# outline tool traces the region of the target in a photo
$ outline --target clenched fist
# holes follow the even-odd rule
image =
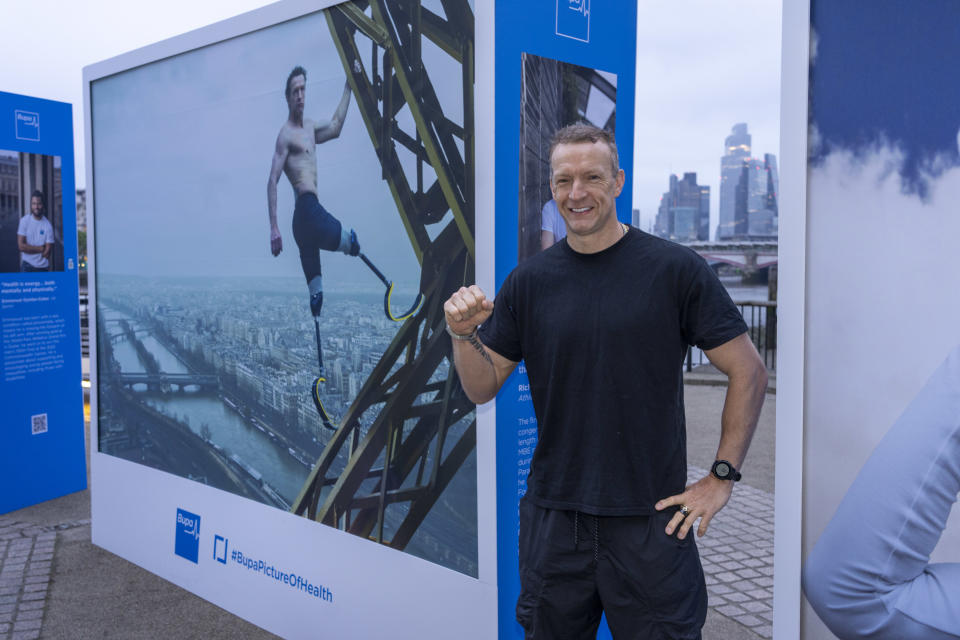
[[[469,287],[462,287],[451,296],[444,304],[445,319],[452,332],[463,335],[470,334],[477,326],[481,324],[491,315],[494,305],[492,301],[488,299],[482,290],[476,284]]]

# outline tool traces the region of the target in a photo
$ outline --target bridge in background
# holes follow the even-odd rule
[[[164,388],[174,391],[185,392],[185,387],[193,386],[201,390],[217,390],[220,385],[219,377],[215,375],[188,373],[175,374],[158,372],[160,373],[121,373],[114,378],[118,383],[127,388],[131,388],[136,384],[146,384],[149,391],[158,391]]]
[[[778,261],[778,246],[776,241],[724,241],[712,242],[702,241],[684,244],[700,254],[711,266],[727,264],[740,268],[747,274],[777,265]]]

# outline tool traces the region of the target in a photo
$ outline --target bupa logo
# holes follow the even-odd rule
[[[557,0],[556,11],[556,34],[562,36],[589,43],[590,25],[590,0]]]
[[[176,519],[175,550],[175,554],[193,562],[198,564],[200,529],[200,516],[178,508]]]
[[[15,128],[16,138],[20,140],[33,141],[40,141],[40,126],[38,113],[16,110],[15,113]]]

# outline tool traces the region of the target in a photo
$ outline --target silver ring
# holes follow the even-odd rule
[[[680,512],[686,517],[690,512],[690,508],[686,505],[685,504],[680,506]]]

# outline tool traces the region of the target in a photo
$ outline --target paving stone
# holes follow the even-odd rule
[[[733,583],[739,580],[741,578],[734,573],[730,572],[722,572],[724,573],[715,574],[715,578],[721,582],[726,583]]]
[[[37,640],[40,636],[40,632],[39,628],[34,630],[24,631],[14,633],[10,640]]]
[[[44,605],[44,601],[28,601],[26,602],[20,602],[18,609],[19,611],[23,611],[39,609],[43,609]]]
[[[761,625],[762,621],[758,618],[754,616],[749,614],[737,616],[733,618],[744,625],[749,627],[753,627]]]
[[[47,589],[48,583],[44,582],[42,583],[26,584],[23,588],[23,592],[26,593],[39,591]]]
[[[737,561],[728,561],[720,565],[724,570],[728,571],[732,571],[744,568],[744,565]]]
[[[5,633],[10,630],[11,625],[7,623],[0,623],[0,633]]]
[[[34,610],[18,611],[16,618],[17,622],[24,620],[33,620],[42,619],[44,613],[42,609],[36,609]]]
[[[4,623],[11,622],[12,624],[13,618],[13,612],[8,612],[10,613],[0,613],[0,623]]]
[[[772,577],[759,577],[755,579],[756,584],[766,587],[773,587],[774,581]]]
[[[12,603],[10,604],[4,604],[0,605],[0,614],[10,613],[14,611],[16,607],[16,605]]]
[[[738,592],[731,592],[725,596],[729,601],[736,603],[740,603],[745,602],[752,599],[748,595]]]
[[[35,629],[40,629],[42,625],[42,621],[39,619],[34,619],[32,620],[16,621],[13,628],[14,632],[19,631],[25,631]]]
[[[752,628],[752,631],[765,638],[773,638],[773,630],[772,625],[760,625],[762,626]]]
[[[732,588],[726,585],[718,584],[708,588],[708,593],[711,594],[724,595],[731,592]]]
[[[717,608],[716,610],[720,613],[728,617],[732,618],[739,615],[745,615],[745,611],[737,605],[733,604],[729,604]]]
[[[45,589],[42,591],[32,592],[23,594],[22,599],[24,601],[43,600],[46,596],[46,591]]]
[[[753,601],[741,603],[741,605],[744,609],[753,614],[772,611],[770,607],[763,602]]]
[[[773,595],[769,589],[755,589],[747,592],[750,597],[757,600],[761,600],[772,599]]]
[[[15,603],[17,599],[19,593],[19,589],[12,594],[8,595],[0,596],[0,606]]]
[[[722,596],[708,595],[708,607],[712,608],[716,608],[724,605],[729,604],[726,599]]]
[[[739,570],[735,572],[739,577],[744,578],[756,578],[762,576],[756,570],[747,568],[745,569]]]

